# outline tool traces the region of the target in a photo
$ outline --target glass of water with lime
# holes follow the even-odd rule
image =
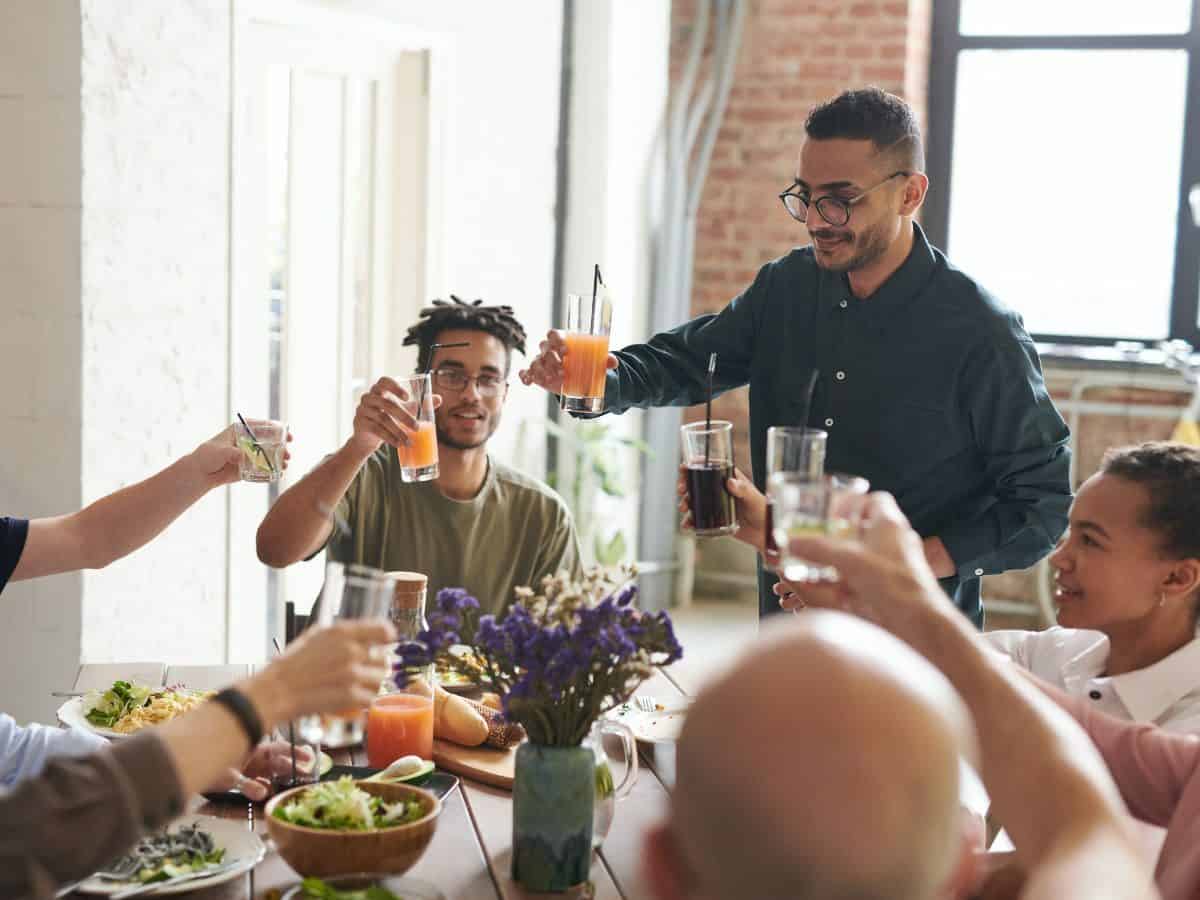
[[[836,537],[853,537],[857,527],[852,499],[867,494],[870,485],[865,478],[833,472],[814,478],[805,473],[780,473],[772,477],[771,486],[774,505],[774,535],[781,552],[780,572],[788,581],[799,582],[837,579],[837,572],[830,567],[817,565],[791,554],[789,543],[791,538],[809,535]]]
[[[288,429],[287,423],[272,420],[247,419],[245,423],[239,422],[234,424],[235,442],[241,452],[240,467],[240,477],[242,481],[266,483],[279,481],[282,473]]]

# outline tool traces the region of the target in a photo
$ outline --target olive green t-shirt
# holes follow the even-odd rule
[[[580,548],[572,517],[563,500],[548,486],[490,458],[482,490],[470,501],[448,499],[433,482],[402,483],[397,455],[386,443],[366,461],[337,507],[352,531],[348,538],[334,534],[328,545],[330,560],[364,564],[388,571],[401,570],[421,572],[428,576],[428,602],[431,606],[440,588],[462,587],[478,600],[484,612],[500,613],[509,603],[517,586],[538,587],[542,578],[565,569],[574,576],[580,575]]]

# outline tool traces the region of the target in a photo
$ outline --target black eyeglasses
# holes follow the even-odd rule
[[[908,177],[912,172],[903,170],[894,172],[876,184],[854,197],[845,200],[829,195],[824,195],[812,201],[806,192],[798,192],[794,189],[800,184],[795,181],[792,186],[778,195],[789,214],[798,222],[805,223],[810,205],[814,207],[819,215],[829,224],[836,227],[844,226],[849,220],[851,213],[851,207],[895,177],[901,176]]]
[[[457,368],[447,367],[434,370],[433,379],[434,385],[447,391],[460,392],[465,390],[468,384],[473,380],[480,396],[489,398],[498,396],[505,384],[505,380],[499,376],[487,373],[472,376]]]

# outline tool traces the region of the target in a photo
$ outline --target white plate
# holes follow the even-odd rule
[[[86,715],[90,708],[88,697],[77,697],[68,700],[61,705],[57,711],[57,719],[64,725],[77,728],[97,734],[111,740],[115,740],[129,737],[139,732],[132,732],[128,734],[117,732],[112,729],[96,726],[87,720]],[[180,689],[180,693],[192,693],[184,689]]]
[[[248,830],[244,821],[203,816],[186,816],[172,822],[169,828],[173,829],[183,825],[197,824],[212,835],[217,846],[226,850],[222,865],[237,861],[234,867],[207,878],[198,878],[173,886],[165,884],[157,890],[155,894],[180,894],[227,882],[243,875],[259,863],[265,856],[265,845],[257,835]],[[78,885],[77,890],[89,894],[110,895],[133,886],[136,882],[123,882],[91,878]]]
[[[64,725],[97,734],[112,740],[125,738],[130,736],[110,729],[96,726],[87,720],[86,714],[90,709],[87,697],[76,697],[68,700],[61,705],[57,712],[58,721]]]
[[[686,716],[688,700],[680,697],[672,707],[655,701],[664,708],[650,712],[640,710],[634,702],[621,705],[607,712],[606,716],[629,727],[637,740],[648,743],[673,742],[678,740]]]

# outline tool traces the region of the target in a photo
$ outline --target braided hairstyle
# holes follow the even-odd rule
[[[418,322],[410,327],[403,342],[403,346],[418,345],[418,371],[428,371],[432,355],[432,346],[443,331],[457,329],[480,331],[495,336],[506,347],[506,370],[511,361],[511,352],[515,349],[524,354],[526,334],[510,306],[484,306],[481,298],[468,303],[451,293],[450,300],[434,299],[431,306],[422,309]]]

